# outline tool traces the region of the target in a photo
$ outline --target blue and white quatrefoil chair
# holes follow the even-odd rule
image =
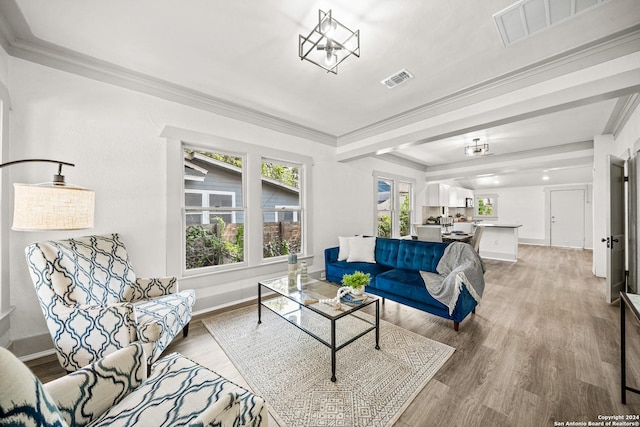
[[[40,242],[29,245],[25,250],[29,269],[60,364],[68,371],[74,371],[136,341],[142,342],[149,366],[160,357],[162,352],[181,330],[186,338],[195,300],[194,290],[179,291],[176,277],[147,279],[137,278],[132,268],[125,246],[117,234],[99,236],[95,235],[65,240]]]
[[[141,343],[134,343],[92,364],[43,385],[22,362],[6,349],[0,347],[0,375],[3,385],[0,389],[0,425],[19,426],[101,426],[118,427],[151,426],[158,427],[181,426],[236,426],[255,427],[268,425],[267,407],[263,399],[175,352],[166,356],[154,363],[148,379],[143,349]]]

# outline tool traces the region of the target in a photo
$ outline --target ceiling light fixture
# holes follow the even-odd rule
[[[72,230],[91,228],[94,224],[94,217],[95,195],[94,191],[71,185],[65,183],[64,177],[61,173],[63,165],[74,167],[74,164],[60,161],[45,159],[25,159],[0,164],[0,168],[20,163],[35,162],[49,162],[58,164],[58,172],[54,177],[53,182],[38,184],[14,184],[14,213],[12,229],[20,231]]]
[[[473,139],[474,143],[473,145],[469,145],[465,146],[465,155],[468,156],[483,155],[487,155],[489,151],[489,145],[486,143],[482,144],[478,144],[480,138]]]
[[[360,56],[359,29],[354,32],[332,17],[331,9],[326,13],[319,9],[317,26],[311,31],[307,37],[299,34],[299,56],[301,60],[306,60],[332,73],[337,74],[337,69],[338,65],[351,55],[358,57]]]

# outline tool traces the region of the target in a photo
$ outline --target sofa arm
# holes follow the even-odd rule
[[[178,282],[176,277],[165,277],[161,278],[137,278],[133,286],[133,293],[131,301],[135,302],[136,301],[158,297],[171,294],[178,292]]]
[[[333,248],[329,248],[325,249],[324,255],[325,261],[325,269],[327,264],[338,261],[339,249],[339,247],[331,247]]]
[[[101,416],[105,411],[119,402],[142,383],[147,378],[146,361],[142,345],[138,343],[133,343],[126,347],[108,355],[96,362],[44,385],[45,389],[53,399],[66,422],[70,425],[87,425]]]

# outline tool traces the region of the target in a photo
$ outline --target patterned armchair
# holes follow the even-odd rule
[[[74,371],[136,341],[140,341],[143,345],[149,367],[158,358],[166,347],[181,330],[186,338],[195,300],[194,290],[179,291],[176,277],[147,279],[137,278],[133,270],[125,247],[117,234],[101,236],[89,236],[58,241],[49,241],[31,244],[25,249],[28,266],[60,364],[68,371]]]
[[[6,349],[0,347],[0,376],[4,385],[0,390],[0,424],[20,426],[155,426],[266,426],[268,422],[267,408],[264,400],[213,372],[176,353],[168,355],[154,364],[148,379],[142,343],[134,343],[94,363],[44,385],[32,374],[28,368]]]

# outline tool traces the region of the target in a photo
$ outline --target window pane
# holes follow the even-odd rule
[[[244,258],[244,225],[241,223],[227,223],[219,216],[212,215],[209,224],[197,224],[187,225],[186,232],[186,268],[191,269],[242,262]]]
[[[392,181],[386,180],[378,180],[377,191],[377,207],[378,211],[385,210],[390,210],[392,207]]]
[[[411,225],[411,192],[412,184],[404,182],[400,182],[398,185],[400,206],[399,207],[400,211],[399,214],[399,224],[400,236],[406,236],[410,234],[411,230],[410,223]]]
[[[262,166],[262,186],[261,205],[263,209],[263,258],[270,258],[285,255],[291,253],[302,253],[302,230],[301,187],[300,183],[301,165],[291,164],[270,160],[263,159]]]
[[[214,207],[234,207],[234,199],[233,194],[217,194],[209,194],[209,206]]]
[[[493,197],[476,197],[476,215],[480,217],[497,217],[497,198]]]
[[[194,193],[185,193],[185,206],[188,207],[199,207],[203,206],[202,203],[202,194]]]
[[[184,148],[185,239],[185,265],[187,270],[191,269],[244,262],[244,210],[240,209],[243,205],[243,166],[241,157]],[[230,210],[221,210],[220,208],[237,208]]]
[[[391,211],[378,211],[378,216],[377,237],[391,237],[392,234],[391,229]]]
[[[270,258],[285,255],[292,253],[301,253],[301,233],[302,229],[300,220],[301,216],[301,211],[285,212],[290,215],[291,220],[280,217],[283,212],[264,212],[263,217],[263,258]],[[296,216],[296,220],[291,219]]]

